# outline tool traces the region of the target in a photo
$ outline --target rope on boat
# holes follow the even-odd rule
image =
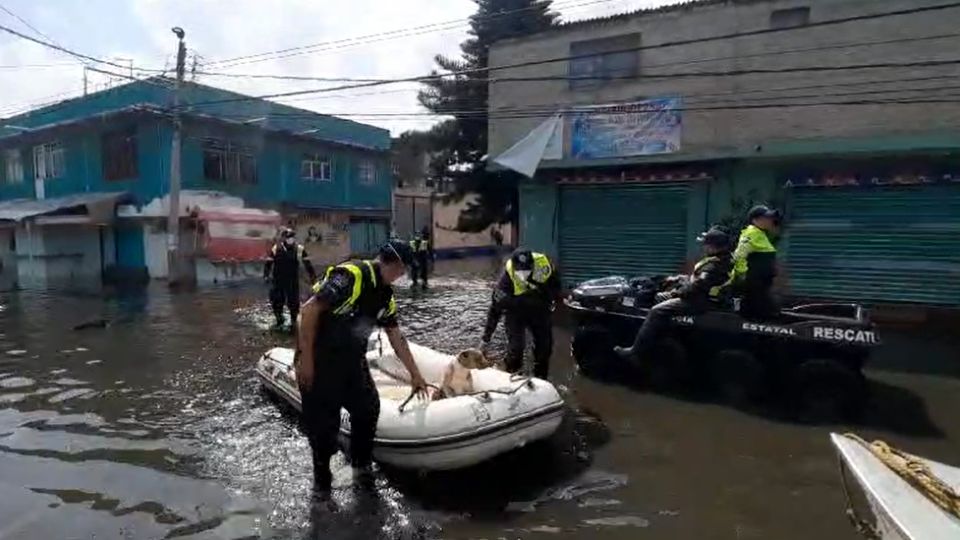
[[[960,518],[960,493],[943,480],[935,475],[928,465],[919,459],[896,448],[881,440],[877,440],[871,443],[852,433],[845,433],[845,437],[858,443],[865,447],[881,462],[910,484],[932,502],[951,515]],[[847,512],[852,512],[852,506]]]

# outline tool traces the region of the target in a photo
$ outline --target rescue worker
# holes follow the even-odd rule
[[[319,500],[328,500],[332,477],[329,461],[336,451],[342,407],[350,413],[350,460],[359,482],[369,484],[373,444],[379,413],[379,396],[371,377],[366,359],[367,341],[375,326],[383,328],[393,349],[408,371],[413,391],[426,398],[426,384],[412,356],[407,342],[399,329],[392,283],[405,274],[414,257],[407,243],[394,240],[382,246],[375,260],[350,261],[328,269],[324,280],[313,287],[313,295],[303,306],[297,336],[296,376],[302,399],[303,420],[311,448],[314,471],[315,493]]]
[[[300,285],[299,266],[302,264],[308,275],[311,284],[318,279],[308,254],[303,246],[297,242],[295,231],[289,228],[285,227],[280,230],[277,241],[271,249],[264,267],[264,280],[271,284],[269,295],[270,302],[276,319],[276,327],[282,327],[284,323],[283,307],[286,305],[290,313],[292,327],[295,323],[298,315],[300,304]]]
[[[412,267],[411,277],[414,287],[417,286],[419,281],[422,281],[424,290],[428,287],[429,264],[434,259],[434,253],[430,240],[429,229],[425,226],[420,233],[409,242],[414,256],[414,263]]]
[[[774,316],[778,309],[772,294],[773,281],[776,275],[776,249],[770,239],[779,232],[781,216],[780,212],[763,205],[752,207],[747,216],[749,223],[741,232],[733,257],[732,287],[735,293],[741,297],[740,312],[745,318],[762,319]]]
[[[660,292],[656,295],[657,304],[652,307],[630,347],[614,347],[615,353],[625,359],[641,358],[655,342],[673,317],[679,315],[693,315],[701,313],[707,309],[711,301],[718,301],[724,293],[724,289],[730,278],[732,263],[730,252],[730,239],[725,231],[717,227],[712,227],[697,238],[703,245],[704,257],[694,265],[693,271],[684,284],[672,291]]]
[[[551,314],[554,302],[560,294],[561,284],[558,273],[546,255],[518,247],[507,261],[503,271],[495,286],[482,339],[483,343],[482,350],[486,350],[501,317],[504,316],[508,342],[506,369],[514,374],[523,368],[523,358],[527,329],[532,333],[534,344],[534,375],[539,378],[547,379],[553,343]]]

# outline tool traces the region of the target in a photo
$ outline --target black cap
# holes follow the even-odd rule
[[[779,221],[781,217],[780,212],[765,205],[758,205],[751,208],[747,215],[748,221],[752,221],[758,218],[770,218]]]
[[[400,240],[390,240],[380,248],[379,253],[380,258],[385,262],[393,262],[400,261],[406,266],[410,266],[413,262],[413,252],[409,244]]]
[[[514,270],[532,270],[534,265],[532,251],[525,249],[517,249],[512,253],[511,258]]]
[[[725,248],[730,246],[730,238],[728,233],[720,227],[714,226],[700,234],[697,238],[697,241],[707,245]]]
[[[288,238],[292,238],[296,236],[296,232],[291,228],[287,227],[282,227],[280,231],[280,237],[285,239]]]

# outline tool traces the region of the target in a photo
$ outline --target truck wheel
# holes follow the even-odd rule
[[[611,359],[613,344],[609,332],[604,328],[596,326],[588,326],[577,329],[571,342],[571,353],[580,371],[587,376],[600,378],[609,374],[612,370]]]
[[[686,348],[677,340],[670,338],[666,338],[659,341],[648,356],[640,359],[641,367],[653,389],[673,391],[688,389],[693,378],[693,369],[688,356]]]
[[[741,350],[730,349],[719,352],[710,362],[710,374],[713,385],[723,402],[739,407],[746,406],[759,401],[765,393],[767,380],[765,368],[751,353]]]
[[[811,422],[821,422],[842,419],[851,419],[860,413],[865,400],[866,386],[862,374],[856,372],[840,362],[830,359],[810,359],[805,361],[796,369],[794,377],[794,389],[799,416],[803,420]]]

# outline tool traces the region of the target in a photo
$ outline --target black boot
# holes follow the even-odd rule
[[[631,361],[635,361],[637,356],[636,352],[633,347],[627,347],[615,346],[613,350],[616,355],[621,359]]]

